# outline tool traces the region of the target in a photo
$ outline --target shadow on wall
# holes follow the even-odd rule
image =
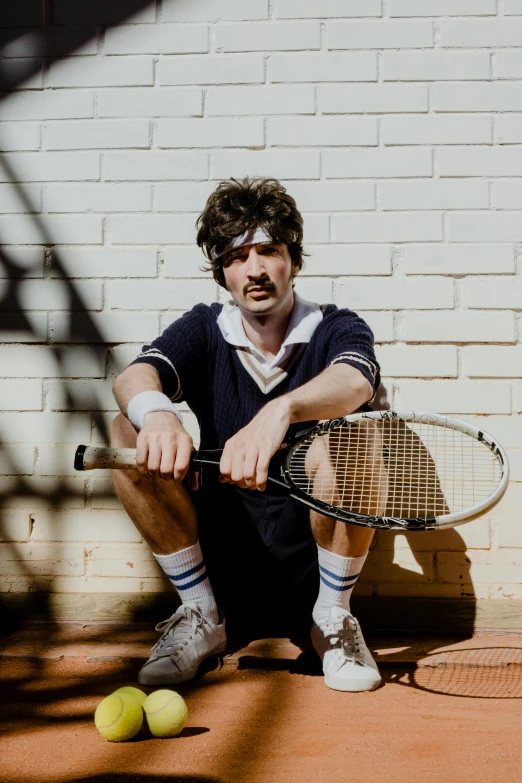
[[[94,383],[88,395],[78,393],[77,387],[67,379],[74,376],[70,366],[80,361],[105,368],[106,350],[103,339],[73,281],[67,278],[61,250],[55,248],[52,233],[41,214],[36,214],[28,192],[18,182],[8,157],[3,156],[1,162],[2,178],[15,192],[22,205],[30,234],[38,237],[35,247],[42,251],[40,282],[61,287],[70,326],[57,343],[50,340],[45,316],[40,320],[30,314],[38,310],[34,303],[26,304],[26,289],[32,286],[34,271],[22,263],[14,250],[5,245],[0,252],[0,269],[4,284],[1,302],[0,341],[45,345],[48,363],[53,369],[49,376],[59,378],[69,411],[84,412],[90,438],[91,420],[102,438],[106,436],[106,424],[100,412],[101,405]],[[68,26],[60,16],[65,7],[63,2],[28,0],[22,3],[5,3],[0,10],[0,99],[5,100],[24,82],[40,70],[42,61],[48,64],[68,57],[98,35],[96,24],[118,25],[137,12],[156,3],[149,0],[114,0],[75,7],[75,26]],[[20,564],[20,582],[30,582],[31,590],[24,605],[18,604],[13,622],[23,623],[28,617],[53,621],[49,597],[53,590],[52,579],[28,571],[23,558],[23,548],[11,542],[5,512],[24,499],[25,504],[54,511],[70,506],[75,497],[81,501],[84,493],[83,481],[78,480],[77,491],[72,480],[54,478],[36,483],[20,455],[22,451],[9,443],[17,444],[16,416],[5,416],[0,435],[0,469],[4,477],[0,486],[0,533],[3,540],[4,557]],[[407,539],[421,573],[393,563],[393,537],[378,536],[378,576],[374,582],[407,585],[406,595],[416,597],[416,588],[423,594],[422,586],[433,579],[434,549],[428,554],[419,534]],[[76,435],[71,431],[67,414],[47,417],[56,430],[46,436],[49,443],[72,442]],[[464,542],[456,531],[446,531],[444,541],[450,551],[465,550]],[[44,376],[41,367],[20,371],[6,370],[7,377]],[[61,545],[49,543],[47,557],[59,559]],[[41,416],[35,412],[24,417],[29,423],[32,415],[36,427]],[[383,597],[382,601],[392,600],[396,609],[402,598]],[[7,604],[0,594],[0,607],[7,611]],[[462,632],[467,633],[472,626],[472,617]],[[29,101],[34,97],[24,90],[24,100]],[[41,99],[42,92],[35,91],[34,100]],[[472,583],[465,577],[464,582],[466,587]],[[472,588],[467,598],[473,599]],[[32,439],[25,433],[25,442]]]

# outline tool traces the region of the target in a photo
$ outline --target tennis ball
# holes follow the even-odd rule
[[[171,690],[164,689],[156,691],[149,695],[143,703],[143,708],[145,715],[145,722],[150,731],[155,737],[162,738],[173,737],[177,735],[182,731],[186,724],[188,716],[188,710],[184,700],[179,694]]]
[[[128,740],[134,737],[141,729],[143,722],[143,711],[141,706],[133,695],[126,693],[119,692],[110,695],[101,701],[96,710],[94,718],[96,727],[99,732],[106,740],[115,742]]]
[[[134,697],[138,702],[142,706],[144,702],[148,695],[142,690],[132,686],[125,686],[118,689],[113,694],[126,693]]]

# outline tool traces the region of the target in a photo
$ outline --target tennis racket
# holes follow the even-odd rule
[[[321,514],[352,524],[381,529],[428,530],[452,527],[476,518],[494,507],[505,492],[510,477],[506,454],[500,445],[482,429],[464,421],[441,415],[383,411],[354,414],[317,424],[282,446],[277,455],[277,478],[269,474],[269,482],[285,488],[290,496]],[[80,471],[99,468],[128,469],[137,467],[135,449],[113,449],[81,445],[77,448],[74,467]],[[219,465],[221,451],[194,451],[191,464],[195,467],[206,464]]]

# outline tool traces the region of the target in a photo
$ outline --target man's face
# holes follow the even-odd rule
[[[231,250],[224,257],[224,274],[227,288],[233,299],[240,308],[252,313],[261,315],[275,313],[288,302],[292,295],[292,286],[293,278],[298,271],[292,262],[287,245],[271,243],[260,243]]]

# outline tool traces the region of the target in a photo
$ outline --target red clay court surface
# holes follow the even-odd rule
[[[418,780],[441,783],[511,783],[522,780],[522,635],[477,636],[464,641],[402,638],[370,640],[382,668],[384,685],[373,693],[347,694],[327,690],[312,652],[300,649],[287,640],[262,640],[232,651],[224,662],[194,682],[178,687],[189,707],[189,723],[179,737],[166,740],[139,737],[128,743],[109,743],[96,733],[93,722],[94,709],[102,697],[124,684],[136,684],[136,671],[156,637],[149,629],[67,624],[51,631],[37,626],[3,638],[1,646],[3,693],[0,722],[1,783],[76,783],[80,781],[131,783],[312,783],[347,781],[361,783],[407,783]]]

